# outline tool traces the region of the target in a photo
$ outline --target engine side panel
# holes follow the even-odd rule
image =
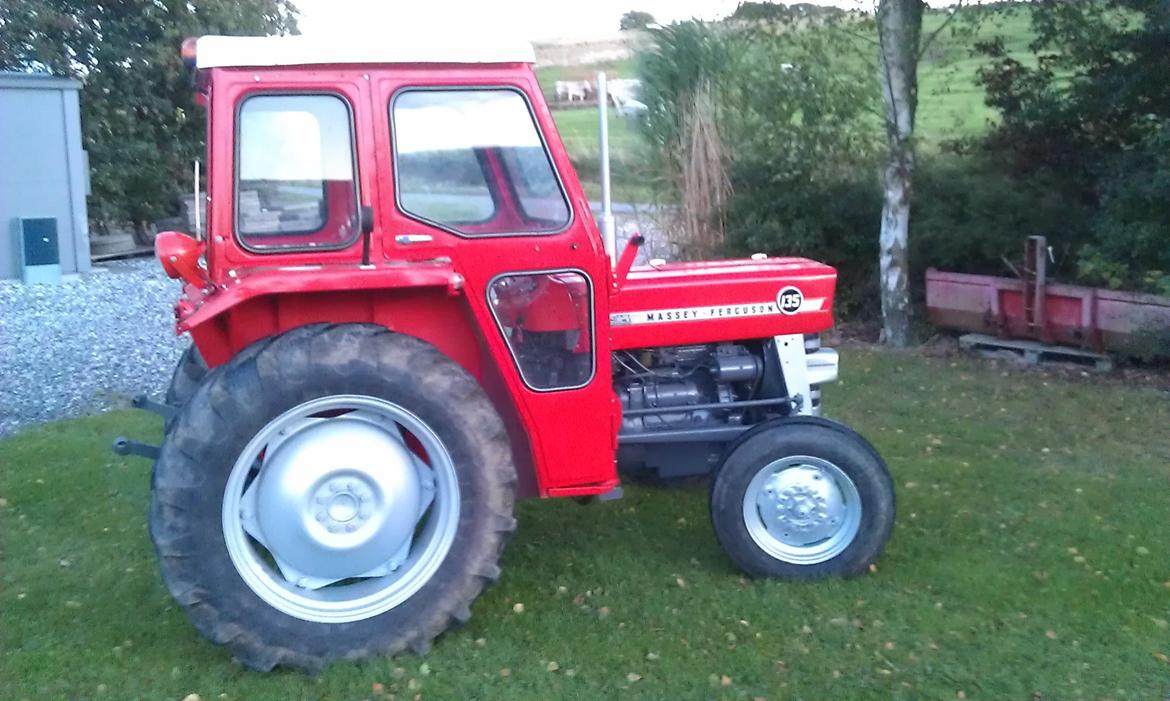
[[[610,337],[613,350],[717,342],[792,334],[820,333],[832,326],[832,307],[837,271],[829,266],[802,258],[774,258],[761,260],[676,263],[635,267],[620,290],[610,300]]]

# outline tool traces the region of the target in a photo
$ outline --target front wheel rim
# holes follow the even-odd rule
[[[352,622],[373,617],[404,603],[429,581],[448,554],[456,535],[460,509],[460,491],[452,457],[438,435],[416,415],[391,401],[364,395],[336,395],[310,400],[283,413],[264,426],[241,451],[225,486],[222,513],[223,534],[232,563],[249,588],[273,608],[301,620],[326,623]]]
[[[811,565],[825,562],[841,554],[854,540],[860,529],[862,508],[859,491],[851,478],[835,464],[820,458],[809,456],[789,456],[769,463],[759,470],[749,484],[743,498],[743,516],[745,525],[753,541],[769,556],[790,564]]]

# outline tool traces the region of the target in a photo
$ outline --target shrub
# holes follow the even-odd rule
[[[1113,163],[1100,183],[1100,208],[1093,222],[1094,234],[1091,242],[1081,250],[1079,272],[1086,282],[1117,288],[1128,288],[1170,295],[1170,160],[1170,122],[1134,147],[1126,149]]]
[[[924,275],[927,267],[981,274],[1011,275],[1006,260],[1016,263],[1021,259],[1025,237],[1032,235],[1044,235],[1053,249],[1055,262],[1051,275],[1068,279],[1075,277],[1077,253],[1089,239],[1088,212],[1064,191],[1059,180],[1038,175],[1025,180],[1017,180],[1006,174],[998,164],[975,156],[944,155],[922,158],[916,174],[910,239],[912,268],[916,275]]]
[[[651,31],[652,46],[638,58],[647,112],[645,130],[659,170],[673,175],[667,179],[673,199],[680,202],[679,231],[670,232],[685,253],[701,255],[715,253],[708,244],[724,237],[734,251],[747,246],[768,251],[818,240],[812,212],[822,203],[829,214],[832,192],[852,189],[856,172],[870,177],[881,136],[869,114],[878,101],[873,79],[858,62],[845,60],[832,46],[833,34],[818,27],[754,26],[685,22]],[[797,205],[812,208],[800,216],[808,230],[789,241],[797,228],[783,220],[797,214]],[[816,192],[811,183],[829,184],[833,191]],[[708,237],[703,223],[719,232]]]
[[[820,260],[836,267],[839,272],[837,303],[838,315],[871,315],[879,309],[877,298],[878,226],[881,209],[881,191],[873,172],[863,171],[852,177],[816,182],[801,176],[777,178],[769,168],[749,163],[736,163],[732,169],[732,180],[736,185],[727,207],[728,247],[731,252],[741,254],[761,252],[771,255],[800,255]]]

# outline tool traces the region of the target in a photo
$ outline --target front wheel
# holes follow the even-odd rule
[[[711,487],[710,505],[715,534],[730,557],[749,575],[764,577],[814,578],[862,573],[875,561],[885,545],[893,525],[895,500],[891,477],[879,454],[858,434],[835,422],[813,417],[797,417],[767,423],[748,432],[732,446],[717,471]]]
[[[498,558],[515,524],[512,514],[516,478],[505,427],[476,380],[430,345],[376,326],[353,325],[309,325],[257,343],[202,381],[165,437],[152,482],[151,529],[165,584],[200,632],[228,649],[247,666],[265,671],[280,664],[315,671],[331,660],[394,654],[406,648],[422,654],[445,629],[469,619],[471,602],[499,575]]]

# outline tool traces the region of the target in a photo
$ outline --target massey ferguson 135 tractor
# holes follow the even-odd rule
[[[819,346],[817,334],[830,328],[836,270],[799,257],[633,265],[642,239],[635,236],[615,255],[607,196],[599,228],[531,70],[534,54],[528,44],[454,44],[402,36],[382,44],[326,44],[299,37],[251,38],[204,37],[192,43],[196,91],[207,112],[207,222],[193,233],[160,233],[156,246],[161,265],[184,285],[176,310],[177,329],[194,340],[175,373],[165,405],[151,405],[167,418],[161,447],[119,440],[119,451],[155,456],[149,524],[164,582],[199,631],[256,670],[285,665],[314,671],[331,660],[427,650],[437,635],[469,618],[474,600],[500,575],[498,560],[515,527],[516,496],[617,498],[620,471],[663,477],[710,474],[710,511],[715,534],[731,559],[750,576],[806,578],[863,573],[876,558],[890,533],[895,510],[891,479],[877,451],[850,429],[820,417],[820,386],[837,379],[837,354]]]

